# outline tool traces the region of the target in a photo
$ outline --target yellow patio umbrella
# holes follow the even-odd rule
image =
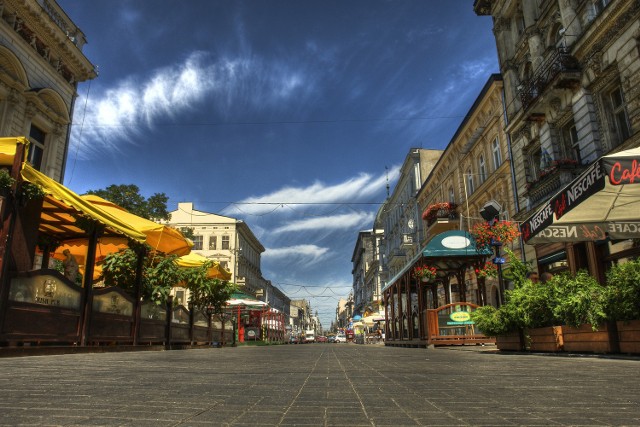
[[[83,195],[82,198],[102,210],[110,214],[119,218],[126,223],[146,236],[146,243],[154,250],[170,255],[185,255],[189,253],[193,244],[190,240],[184,237],[181,232],[171,227],[151,221],[133,214],[121,207],[96,195]]]
[[[226,269],[220,266],[219,262],[211,260],[201,255],[194,253],[189,253],[178,258],[176,262],[180,267],[191,268],[202,266],[205,262],[212,262],[212,266],[208,268],[207,277],[216,279],[227,280],[231,280],[231,273]]]

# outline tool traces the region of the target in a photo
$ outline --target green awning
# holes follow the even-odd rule
[[[427,245],[423,250],[423,257],[428,258],[457,257],[482,257],[492,255],[492,251],[488,249],[480,250],[475,246],[475,240],[467,231],[459,230],[450,230],[436,235]]]

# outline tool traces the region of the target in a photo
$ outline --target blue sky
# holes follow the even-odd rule
[[[266,248],[262,261],[262,274],[293,298],[307,298],[328,328],[339,298],[348,296],[352,281],[350,262],[358,231],[372,228],[373,217],[386,196],[387,177],[392,189],[401,164],[411,147],[444,149],[491,73],[499,71],[491,20],[473,14],[472,1],[410,0],[259,0],[247,1],[191,0],[179,2],[164,0],[57,0],[60,5],[88,37],[84,53],[99,69],[99,78],[79,85],[64,185],[80,193],[114,184],[137,184],[146,197],[162,191],[169,197],[169,210],[175,210],[179,201],[191,201],[197,209],[244,219]]]

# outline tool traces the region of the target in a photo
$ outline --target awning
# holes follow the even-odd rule
[[[268,306],[267,303],[256,299],[248,294],[239,291],[235,291],[232,295],[230,299],[226,301],[227,307],[236,307],[255,308],[259,309]]]
[[[426,246],[422,252],[423,258],[426,264],[437,268],[437,276],[443,277],[452,272],[465,268],[473,263],[492,255],[491,249],[478,249],[475,244],[475,240],[468,231],[460,230],[451,230],[436,235]]]
[[[189,253],[178,258],[176,262],[180,267],[191,268],[202,266],[205,262],[210,262],[212,263],[207,272],[207,278],[226,280],[231,280],[231,273],[227,270],[221,267],[218,261],[209,260],[209,259],[201,255],[194,253]]]
[[[25,162],[21,171],[23,179],[42,188],[46,194],[43,203],[39,231],[43,233],[55,237],[60,241],[85,235],[85,231],[76,224],[76,219],[78,215],[86,216],[104,225],[111,233],[119,234],[140,242],[144,242],[146,238],[144,234],[135,229],[124,221],[93,205],[59,183],[38,171]]]
[[[121,220],[146,236],[146,242],[154,251],[158,251],[170,255],[185,255],[189,253],[193,244],[192,242],[183,236],[181,232],[171,227],[157,223],[133,214],[121,207],[96,195],[83,195],[82,198],[93,205],[110,214],[121,219]]]
[[[5,137],[0,139],[0,166],[9,166],[13,165],[14,159],[17,149],[17,144],[23,144],[28,147],[29,141],[24,137]],[[24,158],[26,158],[26,149],[25,151]]]
[[[615,239],[623,239],[640,238],[640,184],[640,156],[640,148],[635,148],[602,157],[592,164],[580,175],[548,201],[532,215],[522,223],[520,227],[524,241],[530,244],[553,242],[596,241],[608,238]]]

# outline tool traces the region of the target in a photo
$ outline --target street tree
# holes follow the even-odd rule
[[[167,208],[168,196],[164,193],[156,193],[147,198],[140,194],[140,188],[133,184],[123,185],[117,185],[113,184],[103,189],[93,190],[89,190],[88,194],[96,195],[113,203],[125,209],[131,213],[150,220],[161,220],[159,219],[169,220],[170,216]]]

